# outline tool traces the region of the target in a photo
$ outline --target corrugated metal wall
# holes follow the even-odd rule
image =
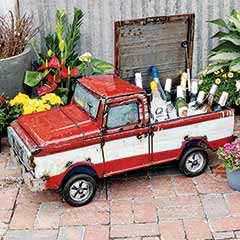
[[[81,28],[82,35],[80,49],[81,52],[90,51],[95,57],[102,58],[113,63],[113,24],[114,20],[144,17],[148,16],[167,15],[186,13],[196,13],[195,37],[194,46],[193,76],[207,64],[207,56],[209,51],[215,43],[208,38],[216,32],[217,28],[205,21],[225,16],[234,8],[240,10],[240,0],[64,0],[20,0],[20,12],[33,11],[37,24],[41,25],[41,30],[39,40],[43,38],[47,33],[54,30],[55,22],[54,18],[56,9],[64,9],[71,19],[74,6],[81,8],[85,14],[84,23]],[[15,0],[7,0],[10,2]]]

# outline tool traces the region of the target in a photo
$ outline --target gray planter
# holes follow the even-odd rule
[[[229,186],[234,190],[240,191],[240,170],[237,170],[230,172],[228,168],[226,168],[227,177]]]
[[[32,56],[31,49],[32,48],[28,47],[24,50],[24,52],[16,56],[4,59],[0,59],[0,96],[3,92],[6,96],[13,98],[19,91],[23,91],[23,84],[24,74],[26,70],[31,70],[32,60]]]

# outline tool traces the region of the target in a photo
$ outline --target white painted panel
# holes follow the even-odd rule
[[[154,138],[153,151],[158,152],[170,150],[179,149],[181,146],[185,136],[194,137],[203,136],[207,136],[208,141],[212,141],[220,139],[231,136],[233,134],[234,118],[233,116],[230,117],[222,118],[214,120],[206,121],[194,124],[165,130],[161,130],[155,133]]]
[[[107,161],[124,158],[134,156],[146,154],[148,153],[148,137],[140,139],[140,141],[136,136],[132,136],[134,137],[130,137],[106,142],[105,141],[104,150],[105,161]]]
[[[100,144],[96,144],[91,146],[76,149],[58,153],[45,156],[41,157],[36,157],[35,156],[34,161],[36,165],[35,171],[36,173],[36,177],[40,177],[44,175],[52,176],[57,175],[65,171],[66,169],[66,165],[70,160],[73,164],[82,161],[83,161],[89,158],[90,158],[93,163],[100,163],[103,161],[102,158],[102,154]]]

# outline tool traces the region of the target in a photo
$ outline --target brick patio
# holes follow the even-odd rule
[[[86,206],[79,208],[73,208],[62,202],[58,192],[49,192],[31,193],[21,181],[18,170],[9,162],[9,149],[5,138],[0,158],[0,239],[9,240],[101,240],[113,239],[118,240],[122,239],[135,240],[166,240],[225,239],[240,239],[240,193],[231,190],[227,183],[222,170],[216,167],[219,163],[214,154],[210,153],[210,166],[203,175],[193,178],[186,178],[180,174],[175,164],[159,166],[112,177],[100,182],[99,189],[94,200]],[[240,136],[240,119],[238,116],[235,132]]]

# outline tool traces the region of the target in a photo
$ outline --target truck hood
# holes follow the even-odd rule
[[[99,136],[99,128],[96,121],[89,118],[88,114],[75,104],[71,104],[66,106],[49,110],[47,111],[21,116],[18,120],[19,125],[24,129],[39,147],[43,147],[49,145],[62,144],[66,142],[71,142],[76,139],[77,141],[93,137]]]

